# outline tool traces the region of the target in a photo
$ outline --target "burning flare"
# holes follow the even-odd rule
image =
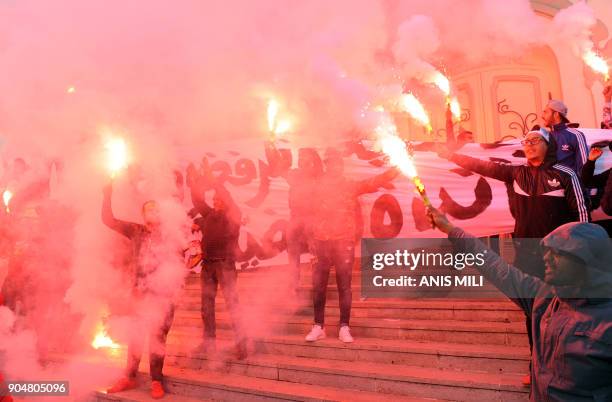
[[[410,116],[416,120],[430,132],[432,131],[432,125],[431,127],[430,119],[424,107],[418,99],[411,93],[407,93],[402,95],[400,101],[401,106],[403,111],[407,112]]]
[[[277,101],[273,99],[272,99],[268,101],[267,113],[268,129],[270,132],[274,132],[276,125],[276,121],[279,109],[279,105]]]
[[[432,206],[426,193],[425,187],[419,176],[412,157],[408,152],[405,142],[397,136],[397,129],[395,125],[388,116],[385,116],[375,130],[382,152],[386,154],[389,159],[389,163],[399,168],[402,173],[411,179],[423,201],[426,206]]]
[[[583,55],[583,59],[586,64],[595,72],[603,75],[605,81],[608,81],[610,77],[609,72],[609,67],[605,59],[600,56],[593,51],[589,49]]]
[[[9,207],[11,199],[13,198],[13,194],[10,190],[6,189],[3,193],[3,202],[7,213],[10,212],[10,207]]]
[[[450,94],[450,82],[448,78],[440,72],[436,71],[433,76],[431,80],[444,94],[447,98]]]
[[[92,347],[97,350],[102,348],[119,349],[120,345],[114,342],[107,333],[103,325],[99,325],[99,329],[94,338],[91,344]]]
[[[128,157],[127,146],[125,142],[122,138],[112,138],[106,143],[105,147],[107,150],[107,166],[110,172],[113,179],[119,171],[127,167],[128,161]]]
[[[274,98],[268,101],[267,114],[268,129],[273,137],[283,134],[291,130],[292,125],[290,120],[286,118],[279,119],[278,115],[280,106],[278,102]]]
[[[453,116],[457,121],[461,120],[461,107],[457,97],[454,97],[450,100],[449,104],[451,112]]]

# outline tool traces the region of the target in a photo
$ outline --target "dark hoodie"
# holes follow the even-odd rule
[[[486,250],[486,264],[478,269],[497,287],[519,305],[532,319],[533,340],[531,401],[612,401],[612,246],[606,233],[599,225],[574,222],[559,227],[541,241],[542,246],[565,252],[584,261],[586,268],[586,286],[552,286],[509,265],[477,239],[457,228],[449,232],[449,239],[463,251],[481,253]]]

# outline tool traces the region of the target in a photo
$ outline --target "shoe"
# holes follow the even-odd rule
[[[137,387],[138,385],[136,379],[131,378],[127,377],[125,377],[121,379],[111,387],[107,389],[107,393],[116,393],[132,389]]]
[[[313,342],[321,339],[325,339],[326,337],[325,331],[320,325],[316,324],[317,325],[313,325],[313,327],[309,333],[305,338],[305,340],[309,342]]]
[[[345,343],[350,343],[354,342],[354,338],[352,336],[350,332],[350,328],[347,326],[341,326],[340,330],[339,331],[339,337],[338,335],[339,340],[340,340]]]
[[[152,381],[151,386],[151,397],[154,399],[160,399],[164,397],[165,393],[164,389],[161,382],[159,381]]]
[[[523,386],[528,387],[532,386],[531,385],[531,376],[529,373],[522,378],[522,382]]]

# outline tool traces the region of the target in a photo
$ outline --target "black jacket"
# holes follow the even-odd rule
[[[601,205],[603,212],[609,215],[612,215],[612,174],[609,174],[603,195],[601,201]],[[609,169],[607,172],[610,173]]]
[[[595,166],[595,161],[587,160],[582,169],[581,176],[583,186],[591,193],[590,196],[591,203],[590,208],[592,210],[597,209],[600,205],[608,179],[610,175],[610,169],[596,175],[594,174]],[[592,189],[596,190],[594,195]]]
[[[450,160],[462,167],[479,174],[499,180],[512,185],[514,192],[515,226],[513,235],[517,238],[540,238],[545,236],[553,230],[563,224],[574,221],[588,222],[589,218],[580,183],[577,176],[570,168],[551,162],[545,163],[538,167],[533,167],[526,165],[514,166],[485,161],[462,155],[454,154]]]
[[[239,210],[225,189],[217,189],[219,193],[224,195],[225,203],[228,207],[226,211],[217,211],[212,208],[206,203],[202,193],[196,188],[192,188],[192,200],[194,205],[194,209],[200,216],[193,221],[199,226],[202,233],[202,243],[203,261],[204,263],[224,260],[234,262],[237,249],[241,217]]]

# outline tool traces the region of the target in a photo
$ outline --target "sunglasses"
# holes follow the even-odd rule
[[[530,139],[522,140],[521,143],[522,146],[528,145],[532,146],[537,145],[545,140],[541,139],[542,138],[533,138],[535,139]]]

